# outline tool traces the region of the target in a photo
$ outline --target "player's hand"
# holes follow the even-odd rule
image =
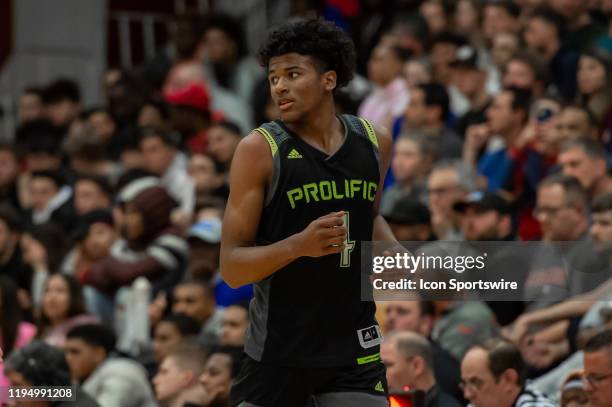
[[[301,232],[296,235],[297,241],[297,249],[300,256],[315,257],[319,257],[335,253],[340,253],[344,248],[344,243],[347,238],[347,232],[344,223],[344,211],[330,213],[313,221]]]

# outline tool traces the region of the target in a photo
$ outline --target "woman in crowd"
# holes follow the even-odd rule
[[[73,327],[85,323],[94,323],[98,320],[93,316],[86,314],[82,289],[76,280],[71,276],[60,274],[53,274],[47,279],[42,298],[42,307],[39,322],[39,329],[38,336],[47,343],[54,346],[62,347],[65,341],[67,332]]]

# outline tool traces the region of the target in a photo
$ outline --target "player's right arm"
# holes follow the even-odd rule
[[[283,240],[264,246],[255,246],[256,235],[264,205],[265,193],[272,174],[273,163],[269,145],[260,133],[252,132],[239,143],[232,161],[230,176],[230,194],[224,216],[220,258],[220,269],[221,275],[227,284],[234,288],[264,279],[301,256],[317,257],[342,252],[347,230],[343,226],[343,212],[334,212],[312,221],[306,229]]]

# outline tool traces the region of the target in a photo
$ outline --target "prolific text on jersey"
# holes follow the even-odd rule
[[[348,199],[363,199],[372,202],[375,200],[376,193],[378,186],[376,183],[357,179],[345,179],[344,182],[337,182],[334,180],[326,180],[317,182],[313,182],[288,190],[287,195],[291,208],[295,209],[298,204],[303,203],[307,204],[313,202]]]

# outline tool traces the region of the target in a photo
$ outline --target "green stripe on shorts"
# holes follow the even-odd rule
[[[358,365],[361,365],[369,363],[378,361],[381,359],[380,352],[375,354],[359,358],[357,358],[357,361]]]

